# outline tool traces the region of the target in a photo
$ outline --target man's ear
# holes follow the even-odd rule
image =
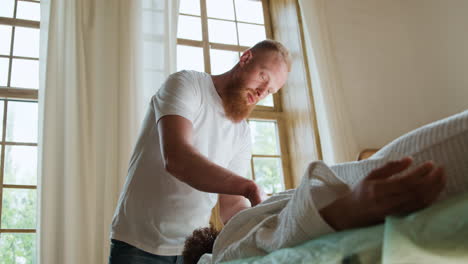
[[[247,50],[241,55],[239,63],[241,67],[243,67],[248,64],[253,60],[253,54],[251,50]]]

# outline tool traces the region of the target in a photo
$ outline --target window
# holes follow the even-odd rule
[[[0,0],[0,144],[0,258],[2,263],[35,263],[36,238],[37,186],[37,121],[38,112],[37,99],[38,95],[39,43],[39,32],[40,2],[33,0]]]
[[[177,70],[193,70],[205,72],[212,74],[220,74],[230,69],[237,63],[242,52],[260,41],[271,37],[270,25],[267,1],[255,0],[181,0],[179,13],[177,48]],[[253,144],[251,166],[248,177],[256,181],[269,194],[293,188],[287,161],[288,157],[284,137],[284,129],[279,94],[268,96],[258,104],[248,120],[251,130]]]

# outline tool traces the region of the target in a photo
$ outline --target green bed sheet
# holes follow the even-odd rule
[[[442,264],[468,263],[468,193],[434,204],[425,209],[406,216],[396,216],[388,217],[384,224],[366,228],[356,229],[326,235],[304,243],[293,248],[287,248],[276,251],[262,257],[256,257],[228,262],[229,264],[240,263],[315,263],[372,264],[378,263],[387,264],[417,264],[421,263]]]

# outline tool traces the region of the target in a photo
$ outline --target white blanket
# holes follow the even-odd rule
[[[242,211],[231,219],[219,235],[215,242],[212,259],[208,256],[204,256],[199,263],[215,263],[254,256],[261,256],[281,248],[291,247],[317,237],[335,231],[320,217],[319,210],[347,192],[350,188],[356,184],[372,170],[382,166],[390,160],[395,160],[410,155],[414,160],[412,167],[416,166],[422,162],[432,160],[438,165],[444,165],[448,176],[447,185],[439,199],[443,199],[449,195],[468,191],[468,110],[464,112],[422,127],[397,139],[383,148],[370,159],[362,161],[339,164],[330,167],[319,161],[310,164],[298,188],[275,195],[258,206]]]

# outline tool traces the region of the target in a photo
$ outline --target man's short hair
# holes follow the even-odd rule
[[[254,52],[258,50],[267,51],[275,51],[279,53],[283,59],[283,60],[286,64],[289,72],[291,71],[291,66],[292,62],[289,51],[288,50],[284,45],[279,42],[274,40],[267,39],[262,41],[261,41],[256,44],[251,48],[252,52]]]

